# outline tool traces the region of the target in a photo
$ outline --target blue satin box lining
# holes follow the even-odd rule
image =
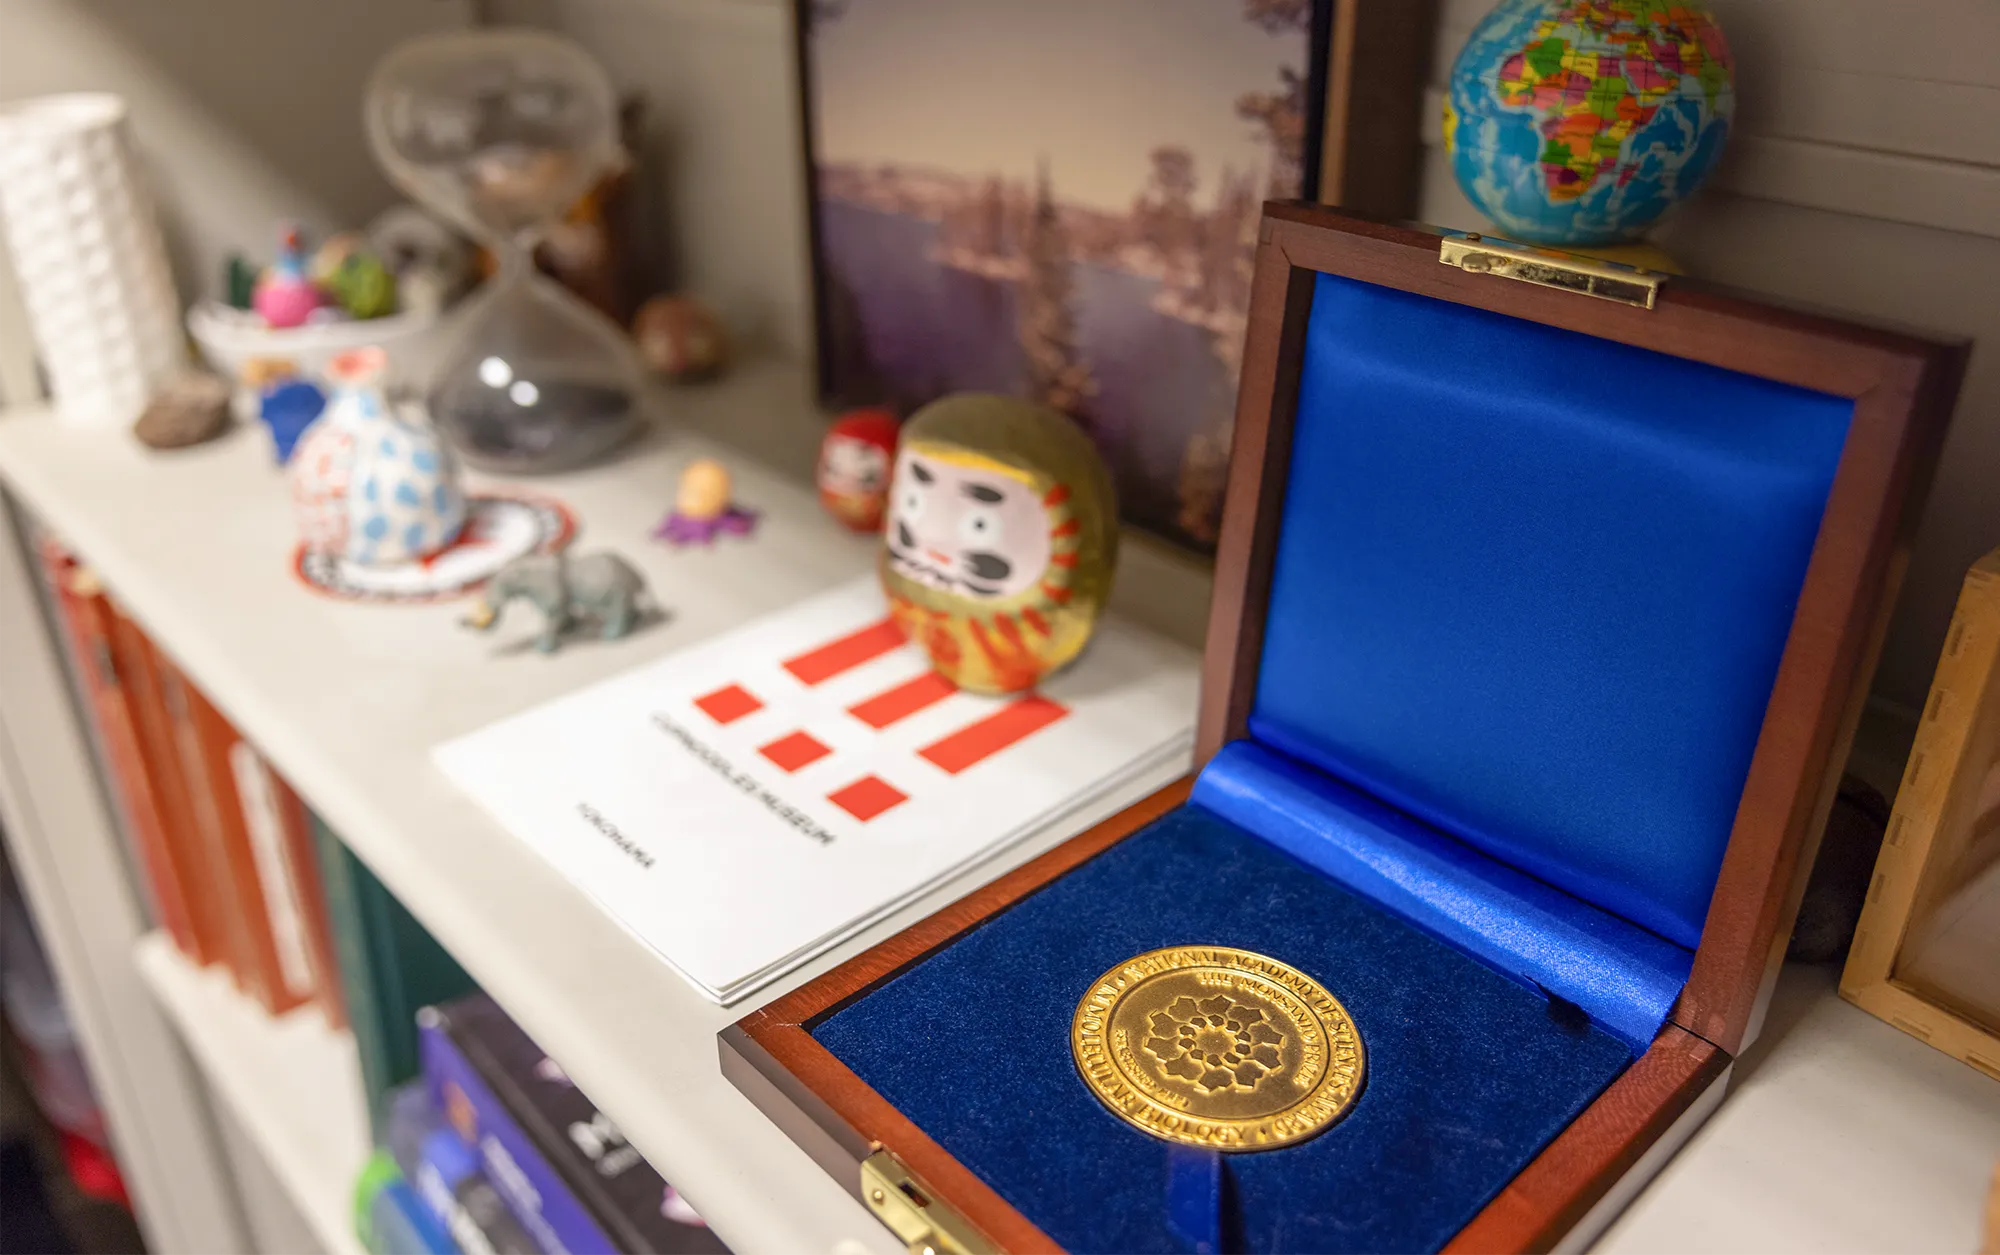
[[[1664,1022],[1691,969],[1692,952],[1496,861],[1288,757],[1248,740],[1227,745],[1200,774],[1190,799],[1456,947],[1526,984],[1576,1004],[1593,1020],[1642,1053]]]
[[[1353,787],[1497,860],[1687,949],[1697,946],[1854,409],[1850,400],[1450,302],[1325,274],[1315,279],[1255,694],[1246,735],[1286,758]],[[1658,1018],[1660,991],[1648,974],[1675,966],[1667,950],[1582,929],[1593,941],[1567,961],[1548,949],[1558,934],[1540,929],[1541,971],[1576,970],[1614,951],[1628,952],[1609,1003],[1629,1033]]]

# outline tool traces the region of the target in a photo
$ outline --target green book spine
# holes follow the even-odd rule
[[[475,983],[358,858],[314,814],[311,818],[342,985],[370,1108],[370,1124],[378,1142],[386,1138],[389,1092],[418,1076],[420,1069],[416,1012],[423,1007],[455,998],[477,989]]]
[[[365,1092],[369,1095],[371,1125],[377,1125],[377,1099],[391,1083],[384,1078],[388,1068],[380,1019],[380,1000],[376,994],[363,933],[354,876],[359,864],[317,816],[309,813],[312,836],[321,869],[322,887],[350,1029],[356,1042]]]

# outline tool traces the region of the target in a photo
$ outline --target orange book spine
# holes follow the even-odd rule
[[[131,677],[120,672],[113,640],[115,616],[93,575],[55,541],[44,539],[40,546],[40,559],[58,608],[74,669],[82,685],[116,799],[139,858],[155,918],[183,953],[198,958],[199,949],[187,903],[187,888],[170,850],[165,818],[148,766],[131,700]]]
[[[198,963],[228,963],[228,949],[210,869],[185,772],[180,769],[180,751],[174,742],[174,723],[166,711],[166,694],[160,685],[160,668],[150,638],[112,602],[112,653],[118,657],[118,673],[129,678],[125,689],[132,700],[132,716],[146,754],[146,774],[160,803],[169,854],[178,870],[195,939],[191,957]]]
[[[168,713],[154,652],[143,632],[112,603],[106,603],[111,614],[111,642],[117,669],[127,681],[128,701],[159,811],[169,859],[178,872],[193,945],[187,954],[200,965],[231,962],[213,873],[180,760],[173,721]]]
[[[274,946],[266,924],[266,904],[227,757],[234,732],[172,662],[160,655],[158,662],[189,790],[217,877],[224,921],[239,987],[271,1011],[290,1005],[277,966]]]
[[[256,949],[250,940],[241,871],[231,858],[222,808],[218,803],[202,746],[202,732],[194,720],[194,687],[163,652],[149,641],[146,645],[160,686],[160,703],[166,712],[170,747],[178,764],[192,823],[192,842],[202,861],[202,881],[208,890],[202,896],[214,934],[216,952],[242,991],[264,1000],[264,970],[256,962]]]
[[[316,998],[330,1025],[336,1028],[347,1028],[348,1020],[333,933],[306,805],[283,777],[270,772],[283,836],[285,862],[297,891],[314,980]]]
[[[291,795],[252,746],[198,693],[201,726],[212,764],[220,759],[227,768],[227,780],[218,783],[218,792],[232,784],[240,820],[239,827],[247,842],[263,912],[253,924],[270,946],[275,982],[271,1010],[278,1013],[313,999],[322,982],[314,948],[305,885],[296,877],[289,853],[285,809]]]

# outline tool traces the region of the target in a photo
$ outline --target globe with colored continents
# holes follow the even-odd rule
[[[1698,186],[1714,165],[1727,139],[1734,103],[1732,60],[1722,30],[1705,7],[1662,0],[1504,0],[1476,27],[1454,64],[1445,111],[1444,136],[1456,178],[1469,200],[1507,236],[1539,244],[1594,246],[1635,239]]]

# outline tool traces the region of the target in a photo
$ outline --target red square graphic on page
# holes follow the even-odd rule
[[[765,758],[786,772],[795,772],[830,753],[830,748],[809,734],[802,732],[795,732],[761,747],[760,752]]]
[[[907,800],[907,795],[876,776],[869,775],[829,795],[827,799],[860,821],[867,822]]]
[[[732,684],[697,699],[694,704],[717,723],[725,725],[761,709],[764,703],[739,685]]]

